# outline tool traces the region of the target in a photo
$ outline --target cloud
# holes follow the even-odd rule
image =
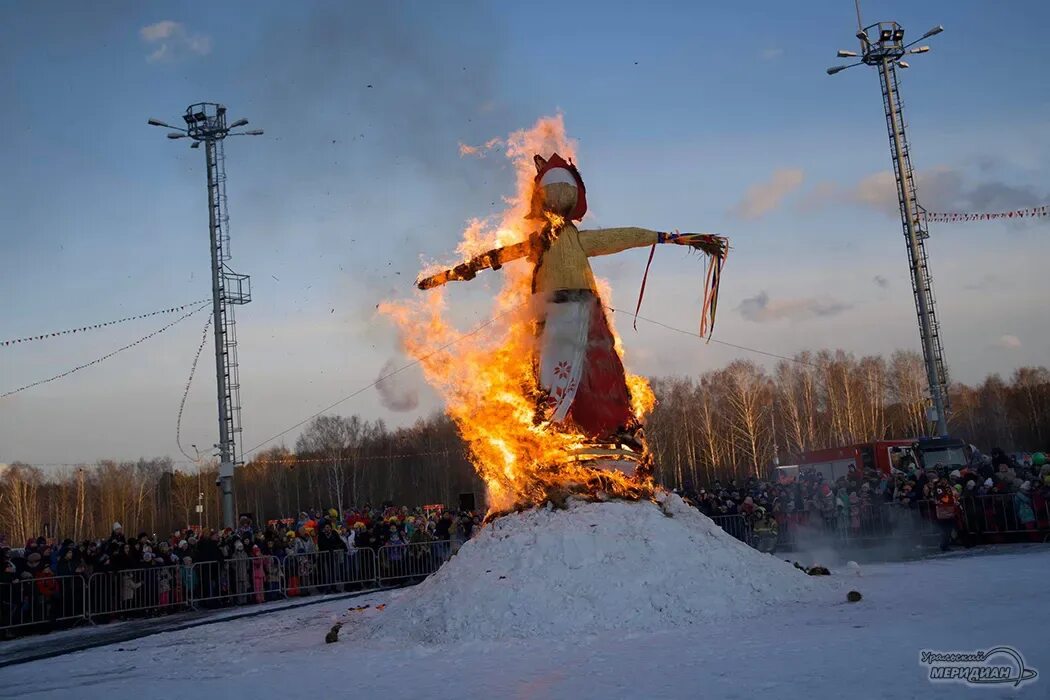
[[[875,275],[873,278],[873,283],[877,286],[882,289],[887,289],[889,286],[889,280],[885,276],[881,275]]]
[[[804,175],[802,169],[781,169],[774,172],[770,180],[750,186],[743,199],[731,209],[731,214],[743,219],[757,219],[779,206],[785,197],[800,187],[804,179]]]
[[[201,34],[190,33],[183,24],[172,20],[163,20],[140,28],[139,33],[142,41],[155,47],[146,59],[149,63],[173,61],[192,55],[203,56],[211,53],[212,43],[211,37]]]
[[[381,404],[389,410],[396,412],[408,412],[416,409],[419,404],[419,394],[418,387],[404,372],[388,376],[398,368],[392,357],[384,365],[380,371],[376,387],[380,397]]]
[[[986,211],[1001,211],[1027,207],[1046,201],[1050,195],[1040,193],[1034,187],[1011,184],[997,179],[986,179],[988,168],[978,166],[975,171],[982,179],[976,179],[962,169],[945,166],[936,167],[916,172],[915,183],[920,203],[929,211],[981,212]],[[858,205],[879,211],[894,219],[900,217],[896,181],[892,171],[885,170],[868,175],[852,186],[843,186],[828,182],[817,183],[801,200],[799,207],[801,211],[813,211],[837,204]]]
[[[764,60],[771,61],[780,58],[784,55],[784,51],[782,48],[774,47],[770,47],[762,50],[759,56]]]
[[[1006,334],[1008,335],[1003,335],[996,341],[994,345],[999,348],[1010,350],[1020,349],[1022,346],[1022,341],[1017,336]]]
[[[831,317],[837,315],[850,308],[850,304],[827,298],[821,299],[807,298],[772,300],[764,289],[754,296],[744,299],[737,309],[745,320],[760,323],[788,320],[797,321],[820,317]]]
[[[982,291],[1003,286],[1009,286],[1002,283],[998,275],[991,273],[986,273],[978,278],[971,280],[963,285],[963,289],[969,291]]]

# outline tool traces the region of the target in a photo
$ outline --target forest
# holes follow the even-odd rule
[[[900,350],[889,356],[857,356],[841,351],[803,352],[770,368],[742,359],[695,377],[665,377],[651,380],[658,402],[645,428],[657,462],[656,480],[670,488],[699,487],[718,478],[767,477],[773,463],[793,464],[804,451],[883,438],[903,438],[926,434],[926,382],[921,355]],[[413,506],[434,503],[457,505],[461,493],[474,493],[481,504],[484,491],[452,421],[438,413],[407,427],[389,428],[381,421],[356,416],[323,415],[308,423],[291,448],[281,445],[257,452],[236,472],[236,508],[261,520],[292,516],[302,510],[392,502]],[[107,535],[116,521],[129,532],[164,532],[183,525],[218,527],[217,463],[207,459],[188,465],[161,457],[119,462],[105,459],[55,471],[15,461],[0,472],[0,532],[12,545],[40,535],[78,539]],[[977,385],[951,384],[949,430],[986,452],[997,446],[1008,451],[1046,449],[1050,440],[1050,370],[1044,367],[1021,367],[1006,380],[993,374]]]

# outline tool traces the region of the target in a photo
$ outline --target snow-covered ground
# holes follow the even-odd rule
[[[764,698],[770,700],[829,698],[871,698],[1050,697],[1050,611],[1045,599],[1050,567],[1050,546],[1033,545],[974,551],[902,563],[865,565],[859,570],[836,568],[824,591],[834,591],[835,602],[782,603],[732,617],[654,631],[634,632],[614,629],[587,636],[422,643],[387,637],[363,640],[349,624],[336,644],[325,644],[324,636],[334,619],[377,618],[394,609],[409,590],[381,593],[154,636],[43,661],[0,669],[0,696],[26,698],[194,698],[421,698]],[[955,650],[984,649],[1003,644],[1017,648],[1040,677],[1017,688],[931,685],[918,661],[920,649]],[[847,604],[844,592],[854,588],[864,594],[861,603]],[[347,613],[348,605],[372,604],[370,611]],[[389,605],[384,611],[371,612],[381,602]]]

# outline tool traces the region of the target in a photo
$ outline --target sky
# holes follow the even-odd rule
[[[724,279],[715,339],[786,355],[808,348],[841,348],[859,355],[920,348],[876,73],[863,66],[829,77],[837,48],[856,49],[854,6],[849,0],[734,3],[262,2],[249,3],[7,2],[0,10],[0,235],[0,340],[62,330],[184,304],[210,295],[204,155],[145,123],[149,116],[176,123],[191,102],[218,101],[266,135],[226,141],[232,268],[251,275],[253,301],[237,310],[245,447],[257,445],[406,362],[392,324],[375,313],[380,301],[409,298],[422,261],[450,261],[467,220],[500,212],[515,180],[506,158],[461,158],[459,144],[481,144],[560,112],[577,149],[591,210],[581,227],[630,225],[726,234],[734,245]],[[900,77],[920,201],[929,211],[995,211],[1050,203],[1050,94],[1045,88],[1045,33],[1050,5],[1038,0],[863,3],[865,22],[896,19],[913,39],[938,23],[946,28]],[[206,319],[203,311],[128,351],[59,380],[0,399],[0,463],[21,460],[50,465],[179,454],[175,441],[177,411]],[[1050,338],[1044,299],[1050,223],[1044,220],[931,225],[928,245],[947,359],[954,379],[967,382],[1048,361]],[[0,393],[66,371],[127,345],[178,317],[165,315],[0,350]],[[639,323],[637,334],[619,317],[629,369],[649,376],[702,373],[739,357],[767,363],[763,357]],[[658,250],[642,314],[688,331],[697,329],[701,263],[678,249]],[[441,406],[414,369],[398,376],[399,406],[369,388],[335,410],[402,426]],[[207,345],[181,422],[183,445],[216,443],[213,358]],[[595,261],[595,272],[611,283],[614,307],[633,308],[647,252],[635,251]],[[497,280],[491,275],[449,293],[464,329],[483,321]]]

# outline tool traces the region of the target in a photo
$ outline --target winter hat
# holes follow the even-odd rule
[[[993,481],[990,477],[985,480],[983,485],[988,488],[991,488],[993,485]]]
[[[188,543],[187,540],[183,539],[184,540],[180,540],[178,544],[179,548],[184,548],[188,547]]]
[[[970,490],[974,489],[976,485],[975,481],[971,479],[971,480],[967,481],[966,486],[966,490]]]
[[[150,562],[153,558],[153,556],[151,552],[147,551],[145,552],[144,552],[142,557],[144,562]]]
[[[27,558],[27,563],[31,565],[38,563],[41,559],[41,555],[36,552],[32,552],[34,553],[29,554]]]
[[[261,554],[261,550],[259,546],[257,545],[253,545],[252,550],[253,555],[257,555]]]
[[[961,477],[961,472],[958,470],[955,470],[951,471],[949,476],[954,479],[960,479]]]
[[[239,540],[237,540],[234,545],[236,550],[239,551],[243,551],[244,547],[243,543]]]
[[[123,529],[121,524],[118,522],[114,522],[112,528],[110,528],[114,531]]]

